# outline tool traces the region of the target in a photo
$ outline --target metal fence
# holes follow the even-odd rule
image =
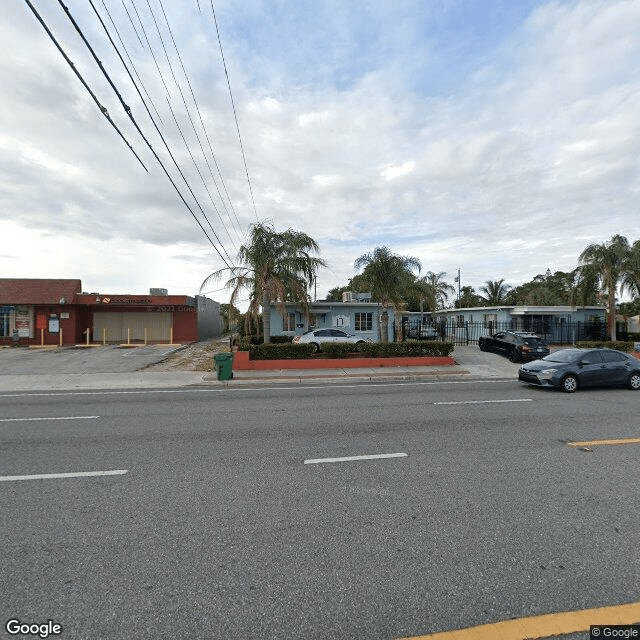
[[[531,332],[538,335],[549,344],[571,344],[577,341],[586,340],[603,340],[607,337],[604,325],[587,322],[567,322],[562,319],[550,321],[534,321],[523,323],[522,319],[516,319],[504,322],[479,322],[467,321],[461,322],[452,317],[446,320],[437,320],[433,322],[423,323],[419,320],[405,320],[395,325],[397,340],[416,339],[431,339],[453,342],[457,345],[477,344],[479,338],[503,331],[514,330]]]

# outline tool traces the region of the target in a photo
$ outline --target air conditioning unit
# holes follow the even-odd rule
[[[342,302],[345,303],[349,303],[357,301],[355,294],[352,292],[343,292],[342,297]]]

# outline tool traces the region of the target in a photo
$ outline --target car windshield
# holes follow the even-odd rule
[[[563,349],[565,350],[560,350],[546,356],[541,359],[545,361],[556,362],[571,362],[578,358],[584,351],[577,349]]]
[[[538,338],[533,337],[531,338],[525,338],[523,339],[526,344],[530,346],[544,346],[545,343],[540,339]]]

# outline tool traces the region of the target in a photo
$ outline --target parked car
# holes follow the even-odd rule
[[[612,349],[580,349],[572,348],[559,350],[535,362],[522,365],[519,371],[519,380],[525,383],[546,387],[559,388],[568,393],[575,392],[579,387],[598,386],[627,386],[633,390],[640,390],[640,361],[628,354]]]
[[[488,336],[484,336],[479,338],[478,344],[481,351],[491,351],[505,354],[513,362],[532,360],[542,358],[550,353],[549,347],[540,336],[534,333],[519,331],[504,331]]]
[[[436,329],[433,325],[425,323],[426,324],[409,324],[406,326],[405,333],[406,337],[411,339],[426,340],[435,340],[438,336]]]
[[[299,336],[294,337],[293,342],[299,344],[308,343],[315,344],[316,352],[320,351],[323,344],[330,343],[350,343],[358,344],[366,342],[372,342],[369,338],[365,338],[347,333],[338,329],[320,329],[316,330],[310,330]]]

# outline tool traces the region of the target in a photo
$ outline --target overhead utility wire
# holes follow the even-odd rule
[[[154,62],[162,83],[165,89],[167,96],[171,97],[171,94],[164,79],[164,75],[161,70],[151,44],[145,28],[141,18],[134,1],[132,0],[132,5],[137,17],[140,24],[141,30],[147,45],[148,50],[151,55]],[[211,222],[205,212],[198,199],[195,195],[184,175],[180,169],[175,159],[172,154],[172,157],[174,163],[180,172],[183,178],[197,205],[208,224],[230,261],[232,261],[222,242],[219,237],[215,231]],[[183,140],[196,169],[198,172],[208,194],[212,204],[217,213],[221,223],[227,234],[230,240],[232,245],[236,248],[226,226],[223,221],[221,217],[210,193],[208,189],[191,151],[187,142],[183,135]],[[174,74],[171,68],[174,79],[177,85],[177,81]],[[131,16],[127,11],[127,13],[131,22]],[[204,151],[201,144],[201,149],[204,155]],[[194,126],[193,122],[191,119],[192,127]],[[169,147],[165,141],[165,146]],[[171,66],[167,56],[170,68]],[[175,115],[172,114],[175,121]],[[166,47],[165,50],[165,55],[167,55],[166,52]],[[161,36],[159,33],[161,41],[162,42]],[[157,111],[154,104],[154,109]],[[183,103],[184,101],[184,95],[183,97]],[[180,132],[182,136],[182,132],[180,131]],[[178,87],[180,89],[179,84]],[[124,0],[123,1],[124,6]],[[104,6],[104,0],[103,3]]]
[[[149,0],[145,0],[149,10],[153,21],[170,70],[171,75],[182,99],[183,104],[192,128],[198,142],[203,157],[209,169],[210,174],[217,189],[217,184],[210,165],[207,159],[204,148],[193,119],[180,83],[179,83],[170,60],[167,49],[158,24],[156,17]],[[218,214],[221,223],[226,230],[226,226],[218,212]],[[151,45],[149,42],[143,27],[143,31],[150,49],[151,49]],[[135,0],[131,0],[132,4],[135,9]],[[218,192],[222,200],[222,198],[218,188]],[[167,88],[167,93],[169,93]]]
[[[87,40],[79,26],[71,14],[67,6],[61,0],[57,0],[71,22],[93,57],[109,84],[112,88],[126,113],[140,135],[149,148],[151,148],[151,144],[143,133],[138,124],[133,116],[131,109],[125,102],[121,94],[111,79],[104,67],[101,61],[97,56],[93,48]]]
[[[231,101],[238,137],[248,183],[253,207],[257,222],[258,220],[257,211],[252,187],[248,169],[243,145],[234,101],[225,59],[219,30],[214,7],[213,0],[211,0],[211,7],[217,35],[224,69]]]
[[[182,130],[169,100],[167,98],[167,105],[170,111],[177,129],[181,136],[193,163],[195,168],[199,175],[211,202],[219,217],[220,217],[219,213],[215,205],[211,194],[196,162]],[[237,250],[237,248],[225,226],[224,228],[235,250]],[[212,226],[205,212],[202,212],[209,225]]]
[[[196,202],[197,198],[191,189],[183,173],[175,159],[165,139],[155,121],[130,71],[111,36],[105,24],[95,6],[92,0],[89,1],[108,38],[121,61],[139,96],[155,128],[166,148],[177,169]],[[203,232],[210,243],[228,268],[232,269],[231,261],[222,243],[213,229],[212,230],[215,236],[230,262],[229,263],[212,240],[200,221],[193,211],[158,155],[151,145],[148,146],[183,203]],[[103,5],[122,44],[122,40],[113,20],[103,0]],[[126,52],[130,61],[132,60]]]
[[[171,28],[162,0],[158,0],[166,22],[168,30],[184,75],[186,80],[206,139],[221,182],[236,220],[238,232],[242,235],[242,231],[240,227],[240,223],[228,192],[213,149],[213,146],[210,139],[188,74],[186,70]],[[205,155],[205,160],[214,180],[215,185],[226,213],[229,217],[229,220],[233,223],[225,202],[219,189],[208,162]]]
[[[101,104],[96,96],[58,42],[40,15],[29,0],[24,0],[34,15],[48,35],[77,77],[91,96],[103,115],[117,132],[141,165],[148,172],[146,167],[131,145],[111,118],[106,108]]]

